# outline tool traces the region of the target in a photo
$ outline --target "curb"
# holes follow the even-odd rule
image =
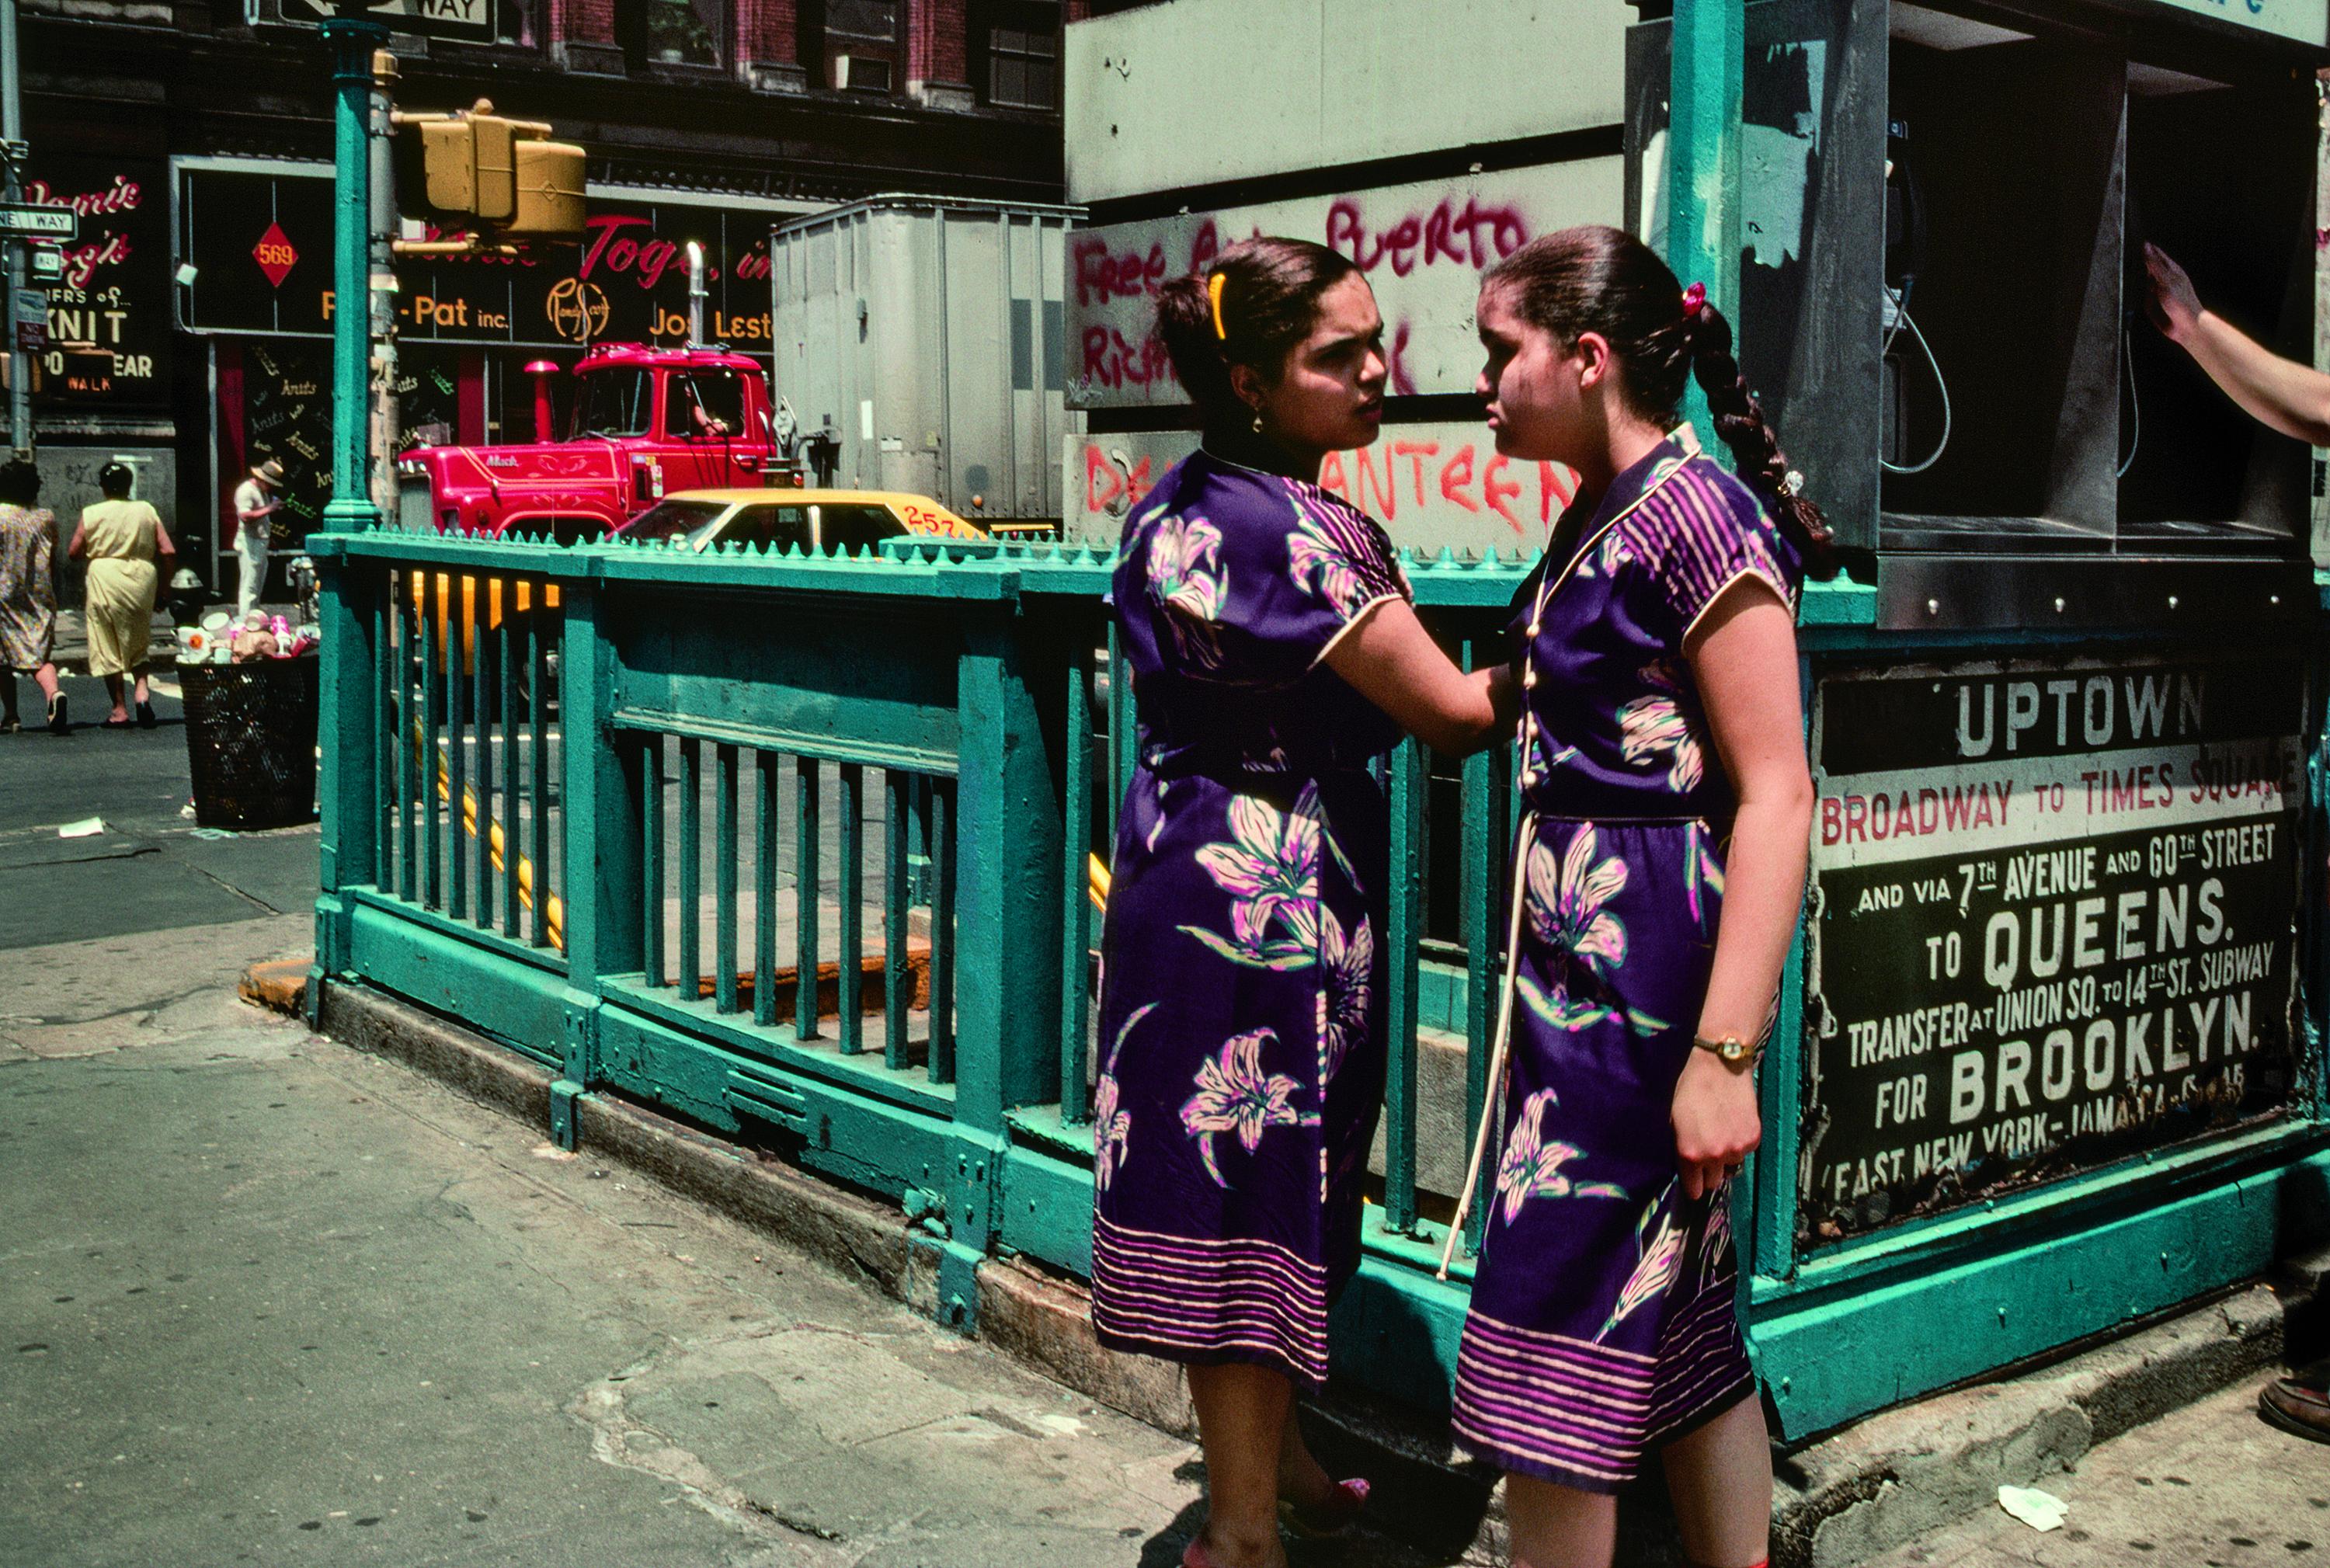
[[[257,963],[246,968],[237,984],[238,994],[248,1003],[287,1015],[298,1016],[303,1006],[308,976],[314,965],[310,956]]]
[[[2282,1291],[2257,1284],[2037,1371],[1942,1393],[1872,1416],[1776,1461],[1772,1568],[1849,1568],[1994,1505],[1997,1489],[2071,1469],[2095,1445],[2278,1363],[2287,1324],[2305,1317],[2328,1253],[2285,1267]],[[624,1100],[592,1092],[575,1100],[578,1147],[622,1163],[677,1194],[778,1238],[899,1300],[934,1306],[937,1287],[928,1249],[901,1211]],[[1454,1450],[1443,1422],[1340,1391],[1325,1402],[1299,1405],[1306,1437],[1331,1473],[1370,1476],[1372,1524],[1450,1559],[1502,1562],[1504,1527],[1492,1473]],[[1017,1259],[997,1259],[979,1269],[979,1337],[1056,1382],[1179,1437],[1195,1439],[1195,1417],[1178,1368],[1104,1349],[1092,1334],[1083,1287]],[[540,1129],[549,1127],[553,1071],[472,1031],[356,983],[329,981],[323,990],[319,1030],[342,1044],[402,1062]],[[1681,1563],[1662,1487],[1652,1481],[1621,1505],[1620,1560],[1646,1565]],[[282,1009],[283,985],[260,973],[295,968],[304,983],[307,959],[251,968],[241,987],[250,999]]]

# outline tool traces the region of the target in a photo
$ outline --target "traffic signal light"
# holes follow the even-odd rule
[[[400,123],[417,124],[421,133],[424,194],[428,204],[442,213],[476,219],[512,236],[573,236],[583,231],[585,152],[579,146],[549,140],[551,126],[496,116],[489,100],[480,99],[472,110],[440,116],[398,116]]]

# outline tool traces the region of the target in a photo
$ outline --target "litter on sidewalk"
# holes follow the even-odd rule
[[[61,826],[57,830],[58,837],[65,839],[73,839],[97,836],[104,834],[107,826],[101,817],[91,817]]]
[[[2068,1512],[2068,1503],[2044,1491],[2003,1484],[1998,1489],[1998,1501],[2002,1508],[2014,1518],[2038,1531],[2052,1531],[2062,1525]]]

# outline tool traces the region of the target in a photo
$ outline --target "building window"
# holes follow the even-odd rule
[[[826,68],[826,85],[844,90],[886,94],[898,90],[904,75],[903,7],[896,0],[826,0],[823,31],[823,52]]]
[[[988,102],[998,106],[1049,110],[1058,108],[1058,62],[1061,11],[1057,4],[1007,3],[992,5],[986,40]]]
[[[494,0],[495,33],[497,43],[525,47],[537,47],[541,40],[536,29],[537,0]]]
[[[616,8],[616,36],[623,50],[628,69],[668,64],[718,67],[724,56],[725,0],[619,0]]]

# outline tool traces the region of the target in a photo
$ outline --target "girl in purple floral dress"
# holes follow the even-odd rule
[[[1796,487],[1731,354],[1729,325],[1637,241],[1611,228],[1580,228],[1539,238],[1498,265],[1484,282],[1477,321],[1489,358],[1481,383],[1501,453],[1571,465],[1581,487],[1515,603],[1511,633],[1521,696],[1519,779],[1523,799],[1503,1006],[1502,1142],[1457,1371],[1452,1426],[1460,1443],[1505,1469],[1516,1568],[1605,1568],[1614,1548],[1614,1491],[1634,1476],[1646,1450],[1660,1449],[1687,1552],[1704,1568],[1750,1568],[1766,1559],[1771,1486],[1768,1443],[1738,1321],[1726,1183],[1758,1138],[1754,1076],[1803,893],[1812,796],[1803,736],[1792,614],[1806,561],[1826,569],[1827,529]],[[1687,373],[1696,374],[1741,478],[1705,458],[1677,413]]]
[[[1112,595],[1138,715],[1137,760],[1120,817],[1104,932],[1092,1318],[1104,1345],[1186,1363],[1207,1456],[1210,1516],[1184,1561],[1193,1568],[1274,1568],[1284,1561],[1277,1525],[1333,1530],[1358,1511],[1365,1483],[1332,1483],[1304,1450],[1290,1412],[1293,1390],[1325,1381],[1329,1301],[1358,1265],[1360,1187],[1385,1078],[1386,804],[1370,769],[1407,728],[1451,751],[1476,750],[1501,727],[1494,702],[1503,674],[1467,675],[1453,667],[1416,619],[1405,578],[1379,526],[1315,483],[1324,455],[1375,440],[1387,372],[1373,295],[1350,260],[1303,241],[1254,239],[1227,250],[1205,277],[1175,280],[1160,290],[1159,333],[1207,422],[1202,449],[1168,472],[1126,521]]]

